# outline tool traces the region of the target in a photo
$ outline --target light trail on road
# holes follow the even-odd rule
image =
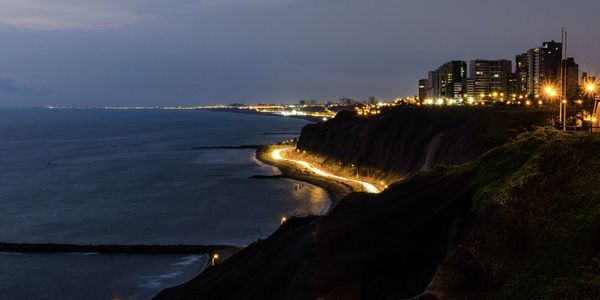
[[[367,192],[372,193],[380,193],[381,191],[375,186],[369,183],[362,181],[346,177],[335,175],[323,170],[308,162],[286,158],[281,155],[281,153],[290,149],[291,148],[285,148],[281,149],[274,149],[271,155],[273,159],[277,160],[281,160],[297,164],[302,166],[308,169],[318,175],[324,177],[335,179],[342,181],[346,181],[360,184]]]

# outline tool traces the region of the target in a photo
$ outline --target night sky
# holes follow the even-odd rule
[[[514,60],[514,56],[547,40],[560,40],[561,26],[569,31],[569,54],[576,57],[581,72],[600,72],[600,0],[555,1],[551,0],[490,1],[480,0],[435,1],[431,0],[142,0],[0,0],[0,106],[69,105],[195,105],[240,102],[291,102],[300,99],[334,99],[348,97],[363,100],[371,95],[386,99],[417,94],[417,80],[426,76],[428,71],[449,60],[482,58]]]

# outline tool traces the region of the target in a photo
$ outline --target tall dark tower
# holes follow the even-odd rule
[[[420,79],[419,82],[419,86],[418,90],[419,98],[420,101],[425,101],[427,98],[427,89],[429,84],[429,80],[427,79]]]
[[[562,68],[564,73],[563,77],[565,82],[564,85],[566,99],[570,101],[574,101],[579,95],[579,69],[578,64],[573,60],[575,59],[571,57],[566,59],[562,63]]]
[[[562,58],[562,43],[553,40],[548,42],[544,42],[541,49],[540,58],[540,75],[542,83],[556,83],[560,81],[560,69]]]
[[[527,52],[520,55],[517,55],[515,60],[516,64],[515,77],[516,75],[516,84],[515,91],[518,95],[522,95],[524,96],[529,94],[528,85],[528,79],[530,75],[529,72],[529,58]],[[530,95],[533,96],[533,93]]]

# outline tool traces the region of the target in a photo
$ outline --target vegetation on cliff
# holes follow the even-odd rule
[[[440,267],[435,278],[429,286],[429,292],[442,298],[507,299],[563,299],[600,298],[600,159],[600,137],[587,134],[570,134],[546,128],[520,135],[516,140],[490,151],[475,161],[458,167],[445,169],[444,173],[473,173],[473,202],[471,226],[460,241],[457,251],[453,252]]]

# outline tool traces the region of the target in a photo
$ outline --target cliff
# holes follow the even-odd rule
[[[440,266],[426,291],[419,299],[600,299],[600,162],[600,136],[587,134],[570,134],[551,129],[541,129],[522,135],[514,141],[495,149],[473,162],[444,172],[457,174],[472,173],[471,188],[472,216],[469,220],[470,225],[456,250],[452,251]]]
[[[435,107],[425,108],[401,107],[374,118],[360,118],[348,112],[341,112],[336,118],[324,123],[307,125],[303,129],[298,144],[298,148],[323,155],[333,160],[375,169],[402,177],[430,168],[438,164],[460,164],[475,158],[484,152],[505,142],[535,125],[543,126],[547,117],[547,112],[509,108]]]
[[[596,157],[600,150],[600,137],[584,134],[571,134],[541,128],[512,138],[509,130],[489,137],[482,128],[473,136],[487,140],[489,144],[466,141],[470,146],[446,144],[457,149],[471,149],[474,156],[485,145],[505,142],[468,163],[452,166],[438,166],[411,176],[377,195],[354,193],[342,199],[328,216],[295,218],[285,223],[270,237],[251,245],[221,264],[207,270],[189,282],[161,292],[156,299],[397,299],[414,297],[418,299],[530,299],[600,298],[600,164]],[[327,143],[321,150],[345,156],[359,148],[340,148],[368,139],[375,146],[391,143],[399,148],[423,150],[432,142],[422,141],[412,146],[403,132],[408,127],[390,128],[377,127],[384,121],[389,125],[398,122],[385,116],[376,120],[338,119],[335,123],[313,126],[303,131],[304,147],[314,147],[307,141],[319,139]],[[325,137],[330,131],[359,133],[370,132],[374,137],[366,136],[327,141]],[[401,167],[384,165],[380,167],[407,173],[424,165],[397,160]],[[456,154],[436,156],[439,162],[455,162],[469,157],[454,150]],[[496,121],[479,118],[479,122],[492,126]],[[404,142],[387,140],[390,132]],[[463,130],[475,130],[468,126],[456,125]],[[414,154],[413,159],[423,159],[421,155]],[[339,147],[335,152],[327,147]]]

